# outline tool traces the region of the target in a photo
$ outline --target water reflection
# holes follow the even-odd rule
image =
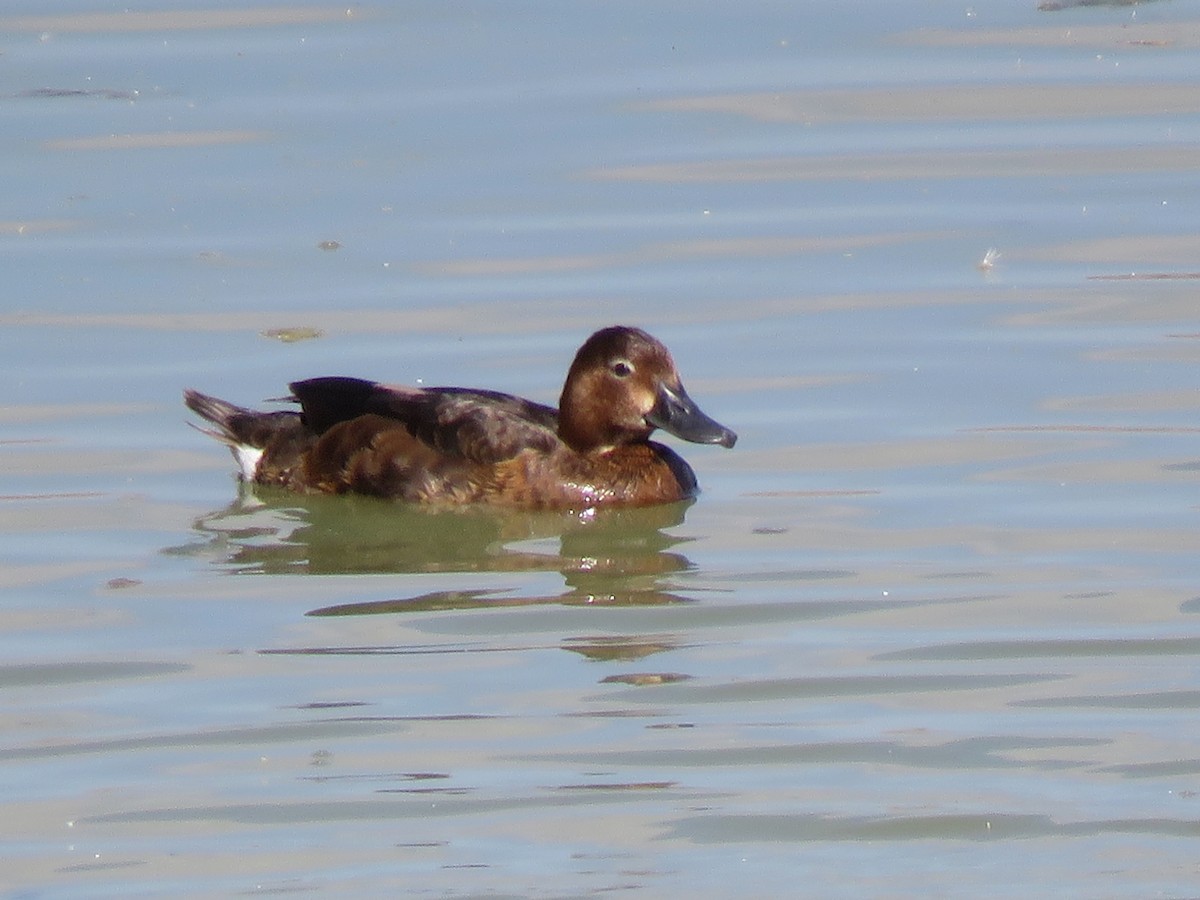
[[[691,561],[673,548],[689,540],[664,531],[681,524],[691,501],[640,509],[591,510],[584,512],[533,512],[472,508],[433,510],[361,497],[298,496],[259,489],[193,523],[199,539],[167,553],[208,556],[237,574],[340,574],[470,572],[561,572],[568,588],[556,596],[509,596],[506,589],[443,590],[388,600],[344,604],[313,610],[311,616],[357,615],[539,603],[665,604],[686,600],[664,588],[664,577],[693,568]]]

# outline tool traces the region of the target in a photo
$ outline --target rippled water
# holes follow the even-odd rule
[[[6,285],[0,303],[0,586],[0,887],[12,898],[280,893],[575,897],[617,891],[655,896],[1194,896],[1200,873],[1197,501],[1200,94],[1195,68],[1200,22],[1194,4],[746,4],[725,8],[643,3],[159,7],[113,13],[59,0],[11,6],[0,18],[0,248]],[[706,489],[696,503],[599,515],[426,512],[360,499],[238,494],[227,453],[185,425],[184,386],[252,405],[318,373],[494,387],[553,402],[574,349],[592,328],[623,320],[646,327],[671,345],[693,397],[741,436],[736,449],[681,446]]]

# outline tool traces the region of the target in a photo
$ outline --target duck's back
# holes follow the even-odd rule
[[[353,492],[409,501],[458,503],[485,500],[497,492],[497,466],[522,454],[550,456],[564,448],[556,433],[557,413],[553,408],[499,392],[460,388],[417,388],[387,385],[350,378],[317,378],[291,384],[292,393],[300,403],[303,422],[318,437],[293,474],[293,487],[331,493]]]

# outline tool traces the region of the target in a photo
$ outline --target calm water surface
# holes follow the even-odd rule
[[[681,896],[1194,897],[1200,889],[1200,667],[1200,393],[1200,231],[1200,6],[1184,1],[1039,9],[1036,3],[652,4],[162,5],[120,13],[61,0],[10,4],[0,18],[0,379],[0,724],[0,889],[11,898],[192,895]],[[693,397],[741,436],[736,449],[682,446],[706,490],[695,504],[601,515],[428,513],[361,499],[239,495],[225,451],[185,425],[184,386],[256,405],[301,376],[335,374],[494,387],[553,402],[574,349],[595,326],[627,320],[671,345]]]

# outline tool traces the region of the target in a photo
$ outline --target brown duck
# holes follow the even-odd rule
[[[736,434],[705,415],[687,395],[667,347],[640,329],[620,326],[598,330],[581,346],[568,372],[558,409],[500,392],[452,387],[415,388],[344,377],[321,377],[290,384],[301,411],[257,412],[187,389],[185,404],[216,429],[201,429],[231,448],[245,481],[309,493],[356,493],[419,503],[449,505],[484,503],[511,507],[576,509],[621,505],[634,506],[676,501],[694,496],[698,487],[692,468],[670,448],[648,439],[657,427],[691,442],[734,446]]]

